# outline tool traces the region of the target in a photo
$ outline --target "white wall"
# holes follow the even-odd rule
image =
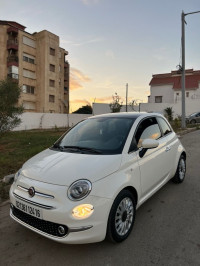
[[[151,86],[150,91],[149,103],[155,103],[155,96],[162,96],[162,102],[165,103],[173,103],[174,101],[174,94],[173,85],[168,84],[170,85],[155,86]]]
[[[176,102],[178,103],[141,103],[140,106],[140,111],[149,112],[158,112],[164,114],[164,109],[166,109],[168,107],[172,107],[174,118],[181,115],[182,111],[182,107],[181,102]],[[186,115],[188,115],[195,112],[200,111],[200,102],[197,98],[197,100],[188,99],[187,101],[186,99]],[[97,115],[107,113],[111,113],[111,111],[109,105],[110,104],[106,104],[96,103],[94,104],[93,105],[93,111],[94,115]],[[136,112],[137,111],[139,110],[139,106],[135,106],[134,108]],[[129,105],[128,112],[134,112]],[[125,112],[125,106],[124,105],[120,112]]]
[[[17,127],[12,130],[17,131],[21,130],[40,129],[48,129],[58,127],[70,127],[76,124],[82,120],[92,115],[82,114],[65,114],[45,113],[36,113],[26,112],[28,113],[24,113],[19,117],[21,117],[22,123]]]
[[[93,114],[96,115],[102,114],[111,113],[111,110],[109,104],[103,103],[93,103]],[[139,107],[140,106],[134,106],[134,111],[131,106],[127,106],[128,112],[131,112],[138,111]],[[121,112],[125,112],[126,111],[126,107],[124,104],[121,109]]]
[[[164,113],[164,109],[168,107],[172,107],[174,118],[178,116],[181,116],[182,110],[182,103],[180,102],[178,102],[173,104],[171,103],[142,103],[140,107],[141,111],[150,112],[157,112],[165,114]],[[197,101],[191,100],[187,100],[186,103],[186,109],[185,107],[186,112],[186,116],[187,116],[195,112],[200,111],[200,101],[196,100]]]

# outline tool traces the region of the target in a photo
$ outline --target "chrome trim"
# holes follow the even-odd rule
[[[88,226],[76,227],[72,228],[68,228],[68,233],[75,232],[84,231],[89,229],[93,227],[94,226],[90,225]]]
[[[20,199],[21,200],[31,204],[45,209],[50,209],[48,210],[52,209],[55,209],[55,207],[51,206],[45,205],[31,201],[22,197],[17,195],[17,194],[13,192],[13,194],[15,197],[16,198]]]
[[[54,196],[43,193],[41,193],[37,191],[35,191],[35,195],[42,196],[40,197],[50,198],[54,199]],[[28,193],[28,189],[19,185],[17,185],[18,188]]]

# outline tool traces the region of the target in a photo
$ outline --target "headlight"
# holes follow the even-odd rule
[[[17,171],[14,178],[14,182],[16,182],[20,174],[22,169],[21,169]]]
[[[91,182],[87,180],[77,180],[79,181],[74,182],[69,188],[67,193],[69,198],[70,199],[74,201],[82,200],[83,199],[88,196],[92,188]]]

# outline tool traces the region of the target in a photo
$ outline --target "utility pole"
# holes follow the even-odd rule
[[[127,112],[128,98],[128,82],[126,85],[126,112]]]
[[[185,24],[187,24],[185,20],[185,16],[193,14],[200,13],[200,11],[192,12],[188,13],[184,13],[184,11],[183,10],[181,16],[182,32],[182,36],[181,40],[182,46],[182,122],[182,128],[184,128],[186,127],[185,118]]]
[[[186,127],[185,118],[185,15],[183,11],[182,12],[181,16],[182,26],[182,40],[181,38],[182,44],[182,122],[181,120],[182,124],[182,128],[184,128]]]

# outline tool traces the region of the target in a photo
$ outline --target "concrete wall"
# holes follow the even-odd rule
[[[111,113],[111,110],[109,104],[99,103],[93,103],[93,114],[96,115],[102,114]],[[139,110],[139,106],[134,106],[134,111],[133,108],[131,106],[127,106],[128,112],[132,112],[137,111]],[[121,112],[126,112],[126,107],[124,104],[121,109]]]
[[[58,127],[70,127],[76,124],[82,120],[92,115],[82,114],[64,114],[44,113],[32,113],[28,112],[30,113],[23,113],[21,117],[22,121],[22,122],[19,126],[14,129],[14,131],[24,130],[37,129],[48,129]]]
[[[164,113],[164,109],[168,107],[172,107],[174,118],[178,116],[181,116],[182,110],[182,104],[180,101],[174,104],[170,103],[142,103],[140,108],[142,112],[143,111],[150,112],[155,112]],[[197,98],[197,100],[186,100],[186,116],[187,116],[195,112],[200,111],[200,102]]]
[[[172,107],[174,118],[178,116],[181,116],[182,110],[182,106],[180,101],[176,103],[141,103],[140,106],[140,111],[147,112],[156,112],[164,114],[164,109],[166,109],[168,107]],[[190,115],[190,114],[195,112],[200,111],[200,102],[197,98],[196,100],[192,99],[186,99],[186,115]],[[109,104],[94,103],[93,106],[93,111],[94,115],[109,113],[111,113],[111,111],[109,105]],[[129,105],[128,109],[128,113],[129,112],[139,111],[139,106],[134,106],[134,111]],[[121,112],[125,112],[125,106],[123,106],[121,110]]]
[[[169,103],[173,103],[174,101],[174,94],[173,85],[168,84],[170,85],[155,86],[151,86],[150,91],[149,103],[155,103],[155,96],[162,96],[162,102]]]

